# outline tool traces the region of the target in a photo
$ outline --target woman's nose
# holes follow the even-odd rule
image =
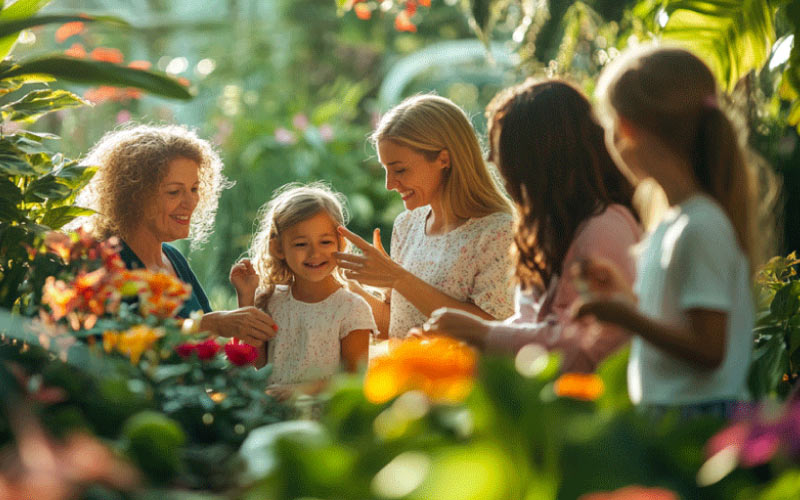
[[[385,188],[388,190],[393,190],[396,184],[394,177],[394,176],[387,172],[385,178],[386,176],[385,183]]]

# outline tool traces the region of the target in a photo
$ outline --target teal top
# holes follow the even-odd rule
[[[210,304],[204,291],[184,256],[174,247],[166,243],[162,243],[162,250],[171,263],[179,279],[185,283],[190,284],[192,291],[191,296],[186,301],[177,314],[178,317],[184,318],[188,318],[192,312],[199,310],[206,312],[211,312]],[[122,245],[120,256],[128,269],[132,270],[146,267],[141,260],[124,241],[120,240]]]

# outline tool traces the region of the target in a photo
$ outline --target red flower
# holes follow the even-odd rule
[[[355,13],[358,18],[363,20],[367,20],[371,18],[371,9],[366,5],[362,3],[357,3],[359,4],[354,5],[353,9]]]
[[[64,24],[58,28],[55,34],[55,40],[60,43],[73,36],[82,33],[84,29],[84,23],[79,21],[69,22]]]
[[[248,344],[239,343],[239,339],[234,339],[225,345],[225,353],[231,363],[238,366],[242,366],[251,364],[258,358],[258,350],[254,347]]]
[[[178,355],[184,359],[188,359],[191,358],[192,354],[196,349],[197,347],[195,344],[186,342],[175,347],[175,350]]]
[[[416,32],[418,28],[411,21],[407,11],[403,10],[397,15],[395,19],[395,28],[397,31]]]
[[[72,44],[70,48],[64,51],[65,55],[70,57],[82,59],[86,58],[86,50],[82,44],[77,42]]]
[[[100,61],[119,64],[123,62],[124,58],[123,54],[120,50],[113,48],[98,47],[91,52],[90,57],[95,60]]]
[[[152,67],[152,63],[148,61],[144,60],[137,60],[129,63],[128,66],[130,68],[140,70],[148,70]]]
[[[194,346],[198,357],[201,360],[209,360],[214,358],[221,347],[212,337],[207,340],[197,344]]]

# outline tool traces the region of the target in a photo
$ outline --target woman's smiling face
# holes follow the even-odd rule
[[[151,206],[152,208],[142,221],[143,227],[153,234],[158,241],[167,242],[187,238],[190,231],[191,217],[199,201],[199,165],[195,161],[181,157],[172,160],[169,165],[167,174],[158,188],[155,199]]]
[[[379,159],[385,170],[386,176],[386,189],[396,191],[401,195],[406,209],[410,210],[437,202],[440,198],[444,182],[445,169],[449,167],[449,153],[445,150],[440,151],[436,159],[428,160],[424,154],[390,140],[381,140],[378,145],[378,151]]]

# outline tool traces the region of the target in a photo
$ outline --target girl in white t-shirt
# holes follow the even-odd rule
[[[624,54],[602,75],[598,88],[606,119],[606,142],[619,168],[635,182],[653,178],[662,188],[670,207],[642,244],[634,289],[625,286],[611,265],[600,262],[585,262],[581,274],[594,294],[580,309],[577,315],[593,315],[604,321],[620,325],[635,334],[628,367],[628,390],[633,403],[658,409],[680,406],[683,414],[706,413],[728,415],[735,402],[748,399],[747,378],[753,340],[752,266],[759,262],[753,220],[753,181],[734,126],[720,107],[715,79],[708,67],[692,53],[676,48],[649,48]]]
[[[369,305],[360,297],[346,289],[332,253],[345,249],[346,242],[337,231],[337,227],[346,223],[342,197],[320,182],[306,186],[294,184],[284,186],[260,212],[260,223],[249,252],[249,258],[239,262],[231,269],[231,282],[236,289],[240,306],[255,305],[271,315],[277,326],[276,336],[267,344],[260,361],[272,363],[271,385],[285,386],[325,379],[333,374],[343,362],[348,370],[354,371],[360,363],[366,361],[370,333],[377,330]]]

